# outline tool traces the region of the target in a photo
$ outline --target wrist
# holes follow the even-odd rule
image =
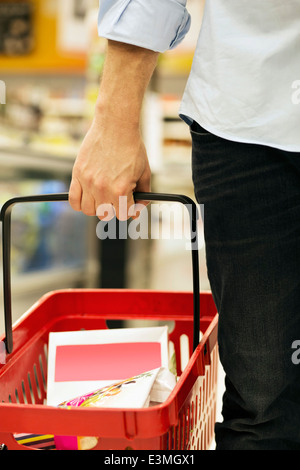
[[[122,123],[122,126],[132,125],[138,127],[140,122],[140,117],[145,93],[156,64],[158,54],[152,51],[133,46],[127,44],[110,41],[108,43],[107,54],[98,97],[95,110],[96,120],[103,117],[106,119],[113,119]]]
[[[126,99],[119,98],[115,95],[110,98],[109,95],[102,94],[103,96],[100,94],[95,107],[94,121],[100,125],[111,123],[125,127],[134,129],[138,130],[140,127],[141,105],[130,102]]]

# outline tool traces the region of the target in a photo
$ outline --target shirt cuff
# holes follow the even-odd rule
[[[186,8],[186,0],[100,0],[98,23],[98,30],[99,36],[109,39],[134,45],[152,50],[158,52],[164,52],[175,47],[182,41],[189,30],[191,22],[190,16]]]

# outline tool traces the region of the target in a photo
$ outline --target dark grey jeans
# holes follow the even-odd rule
[[[193,142],[193,177],[197,201],[204,206],[204,225],[208,274],[214,299],[219,313],[219,339],[220,357],[226,376],[226,389],[223,400],[223,422],[216,424],[216,450],[300,450],[300,335],[300,153],[290,153],[258,145],[237,143],[214,136],[197,125],[193,125],[191,131]],[[299,347],[299,356],[294,348]]]

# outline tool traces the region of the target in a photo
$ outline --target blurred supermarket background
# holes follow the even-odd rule
[[[98,0],[0,0],[0,80],[6,84],[6,104],[0,106],[0,205],[14,196],[68,191],[73,163],[82,140],[90,124],[101,78],[107,41],[99,38],[97,32]],[[13,314],[14,321],[45,293],[58,288],[86,287],[139,288],[181,290],[190,290],[192,286],[191,256],[186,249],[186,239],[136,240],[99,240],[96,235],[97,220],[72,211],[67,203],[45,203],[17,206],[13,212],[12,235]],[[183,43],[175,50],[162,54],[145,99],[143,115],[143,132],[153,174],[152,190],[158,192],[182,193],[194,198],[190,169],[191,141],[188,127],[178,117],[178,108],[191,65],[201,23],[204,0],[188,0],[188,8],[193,18],[191,30]],[[208,290],[202,234],[202,227],[200,222],[200,256],[201,290]],[[1,301],[0,331],[4,328]],[[163,217],[158,217],[153,223],[163,224]]]
[[[6,85],[6,104],[0,104],[0,207],[8,199],[15,196],[68,191],[74,159],[92,118],[102,72],[107,41],[99,38],[97,32],[98,0],[0,0],[0,79]],[[18,206],[13,210],[12,229],[13,321],[17,319],[40,297],[53,289],[79,287],[145,288],[164,290],[192,290],[191,258],[184,238],[133,240],[129,239],[101,240],[96,236],[97,220],[72,211],[67,203],[44,203]],[[176,49],[161,55],[145,99],[143,115],[143,132],[153,174],[152,191],[186,194],[194,199],[191,175],[191,140],[188,126],[177,117],[180,101],[191,66],[202,18],[204,0],[188,0],[187,4],[192,17],[192,27],[184,42]],[[201,290],[210,290],[206,271],[201,220],[199,224]],[[1,296],[0,315],[0,333],[4,330],[2,300]],[[151,222],[160,225],[165,222],[162,216]],[[173,234],[178,229],[173,219]]]

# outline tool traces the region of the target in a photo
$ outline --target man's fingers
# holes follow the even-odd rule
[[[134,205],[134,201],[132,193],[131,194],[124,196],[120,196],[115,200],[114,205],[116,216],[120,221],[125,221],[129,219],[130,217],[129,212],[130,206]]]
[[[69,192],[69,203],[73,210],[77,211],[81,211],[82,188],[79,182],[76,178],[73,178],[70,185]]]
[[[119,196],[115,201],[110,203],[102,202],[96,203],[94,198],[90,192],[86,190],[83,190],[78,180],[73,179],[71,184],[69,194],[69,203],[74,210],[79,212],[81,211],[88,216],[96,216],[101,220],[108,221],[116,217],[121,221],[125,221],[132,217],[134,219],[139,217],[141,210],[148,205],[148,201],[143,200],[139,201],[134,199],[134,193],[132,193],[128,196]],[[98,194],[98,199],[99,201],[107,199],[101,199]]]
[[[90,216],[94,216],[96,213],[95,201],[92,195],[89,191],[83,189],[78,179],[77,178],[73,178],[70,185],[69,192],[69,202],[72,209],[79,212],[82,211],[85,215]]]
[[[86,190],[84,190],[82,196],[81,205],[81,209],[84,214],[88,216],[95,216],[96,214],[96,209],[97,209],[94,197]]]
[[[134,190],[137,192],[150,192],[151,187],[150,183],[151,177],[151,172],[149,166],[146,161],[145,167],[138,178],[137,184],[135,181],[136,177],[116,177],[112,180],[109,175],[104,178],[105,172],[100,175],[95,172],[88,179],[83,169],[81,169],[82,178],[73,176],[69,192],[69,201],[72,208],[77,211],[81,211],[88,216],[96,216],[101,220],[108,221],[115,217],[122,221],[138,217],[142,207],[148,206],[148,201],[139,201],[134,199]],[[137,203],[139,205],[138,211],[134,209]],[[80,164],[77,169],[80,168]]]

